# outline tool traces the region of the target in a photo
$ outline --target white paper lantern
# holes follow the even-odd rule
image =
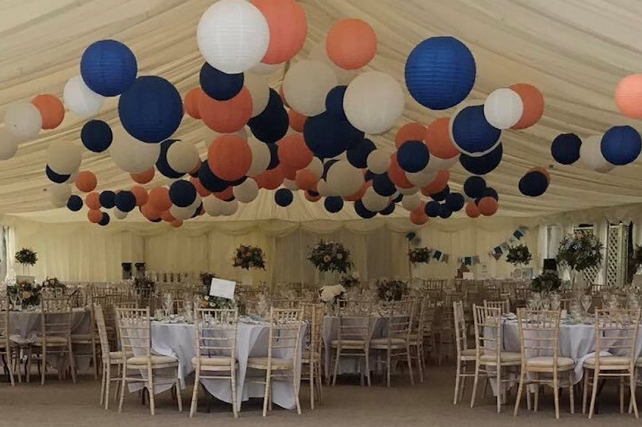
[[[285,178],[283,183],[283,187],[288,189],[292,191],[297,191],[299,190],[299,186],[297,185],[296,181],[290,180],[286,178]]]
[[[404,195],[403,199],[402,200],[402,207],[408,211],[412,211],[418,208],[421,204],[421,199],[419,195],[419,194],[414,193],[416,194],[408,195]]]
[[[174,218],[182,220],[187,220],[191,218],[195,213],[196,209],[191,206],[185,207],[179,207],[175,205],[172,205],[169,210],[169,212]]]
[[[212,195],[207,196],[202,199],[204,209],[207,214],[214,217],[221,215],[221,207],[219,203],[220,199]]]
[[[244,72],[259,64],[267,50],[270,38],[270,34],[268,24],[263,14],[253,5],[249,2],[244,0],[222,0],[210,6],[200,19],[197,29],[197,45],[202,55],[211,66],[225,73],[231,74]]]
[[[126,212],[124,212],[118,209],[119,208],[114,208],[113,210],[113,214],[115,218],[119,220],[124,220],[126,217],[127,219],[128,213]]]
[[[431,155],[429,162],[425,170],[427,172],[436,172],[449,169],[453,166],[458,163],[460,155],[453,156],[453,157],[448,159],[444,159]]]
[[[244,127],[239,130],[231,134],[239,137],[246,141],[248,140],[248,134],[247,129],[248,128]]]
[[[337,78],[338,84],[347,86],[359,74],[359,70],[346,70],[339,67],[331,61],[329,57],[327,56],[326,43],[325,39],[312,48],[308,57],[308,59],[322,62],[330,66]]]
[[[75,170],[70,176],[65,182],[66,183],[70,183],[68,184],[74,183],[79,173],[79,170]]]
[[[317,192],[320,196],[324,197],[328,197],[333,195],[331,190],[328,184],[325,180],[319,180],[317,184]]]
[[[389,154],[381,150],[376,149],[372,151],[367,158],[367,163],[368,169],[372,172],[376,174],[382,174],[388,171],[391,163],[391,158]]]
[[[348,162],[344,160],[340,160],[332,165],[328,172],[326,180],[329,187],[333,194],[343,197],[351,196],[359,191],[364,182],[364,178],[361,170],[354,167]]]
[[[21,102],[9,106],[5,114],[4,121],[5,128],[14,136],[21,140],[33,139],[37,136],[42,126],[42,117],[39,110],[32,103]]]
[[[67,184],[55,184],[50,187],[50,192],[52,200],[60,201],[66,204],[72,193],[71,185]]]
[[[262,62],[260,62],[260,63],[251,68],[249,71],[254,74],[267,76],[276,72],[282,64],[266,64]]]
[[[187,173],[193,170],[198,164],[200,159],[196,147],[190,142],[183,140],[175,142],[171,145],[167,152],[167,161],[170,167],[175,171],[179,173]]]
[[[104,97],[92,91],[86,85],[80,76],[75,76],[68,80],[65,86],[63,96],[64,103],[68,110],[69,110],[81,118],[89,118],[98,114],[104,103]]]
[[[324,168],[322,161],[318,158],[314,156],[311,162],[305,169],[311,172],[318,179],[320,179],[323,174]]]
[[[81,149],[79,145],[77,145],[70,141],[66,141],[53,141],[48,147],[46,156],[48,166],[56,173],[60,175],[70,175],[79,169],[82,160]]]
[[[422,187],[428,185],[434,180],[438,173],[437,171],[432,171],[425,169],[422,171],[414,173],[410,173],[406,172],[406,176],[409,182],[416,186]],[[431,156],[431,161],[433,159]]]
[[[582,163],[590,169],[598,172],[605,173],[610,172],[615,166],[608,162],[603,156],[601,150],[601,141],[604,134],[599,134],[590,136],[584,139],[580,148],[580,159]]]
[[[238,202],[237,200],[233,200],[229,202],[223,201],[221,201],[221,215],[224,216],[231,216],[235,214],[237,212],[238,208]]]
[[[501,129],[508,129],[518,123],[522,116],[524,107],[523,102],[519,94],[512,90],[507,88],[501,88],[492,92],[485,101],[484,108],[484,114],[487,121],[496,128]]]
[[[405,98],[403,90],[399,82],[387,74],[376,71],[370,71],[360,75],[351,82],[346,91],[344,99],[344,111],[351,124],[358,129],[369,134],[378,134],[388,131],[402,115],[405,107]]]
[[[258,185],[254,179],[248,178],[244,182],[237,186],[233,188],[233,192],[235,199],[242,203],[249,203],[255,200],[258,195],[259,191]]]
[[[249,91],[252,98],[252,117],[255,117],[264,111],[268,104],[270,95],[270,89],[267,80],[262,76],[250,73],[245,73],[244,80],[244,85]]]
[[[248,138],[248,144],[252,152],[252,161],[251,166],[249,170],[246,174],[248,176],[253,177],[258,175],[265,171],[269,165],[271,160],[271,153],[269,147],[264,143],[254,138]]]
[[[397,187],[396,187],[399,193],[405,196],[415,194],[419,192],[420,191],[420,187],[403,188]]]
[[[112,159],[119,168],[130,173],[140,173],[148,170],[154,166],[160,154],[161,144],[152,144],[143,142],[136,139],[120,128],[115,133],[109,152]]]
[[[366,209],[372,212],[379,212],[385,209],[389,205],[390,201],[388,197],[382,196],[376,193],[373,187],[369,187],[366,191],[362,199],[362,203]]]
[[[50,198],[51,203],[53,207],[57,208],[61,208],[66,207],[67,203],[68,200],[66,200],[58,199],[52,196]]]
[[[328,92],[338,84],[336,76],[329,66],[319,61],[303,60],[292,65],[286,74],[283,81],[283,93],[288,104],[295,110],[301,114],[310,117],[318,115],[326,111],[325,102]]]
[[[15,156],[17,152],[19,145],[19,139],[10,133],[9,133],[7,129],[0,129],[0,160],[7,160]]]

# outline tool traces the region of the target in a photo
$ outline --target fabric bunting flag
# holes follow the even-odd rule
[[[442,256],[442,252],[438,250],[435,250],[433,255],[432,258],[437,260],[440,261]]]

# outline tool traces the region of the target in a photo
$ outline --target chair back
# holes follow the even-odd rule
[[[520,338],[520,344],[522,357],[524,362],[535,357],[553,357],[553,366],[556,367],[559,354],[560,310],[532,310],[520,308],[517,313]]]
[[[373,329],[373,321],[372,317],[373,303],[369,301],[339,301],[338,318],[339,316],[339,326],[338,341],[352,340],[363,341],[369,343]]]
[[[303,306],[303,301],[298,299],[272,299],[271,303],[272,307],[280,309],[301,309]]]
[[[500,308],[502,312],[502,314],[506,314],[510,312],[510,304],[509,300],[500,300],[498,301],[484,300],[484,307],[489,308]]]
[[[463,304],[460,300],[459,302],[453,302],[453,310],[454,324],[455,334],[456,350],[459,358],[464,350],[467,350],[468,346],[467,339],[467,332]]]
[[[130,308],[116,308],[116,321],[119,333],[120,346],[124,355],[130,353],[136,356],[145,356],[150,358],[151,354],[151,321],[149,308],[140,309]]]
[[[40,305],[41,311],[41,333],[46,347],[48,337],[64,337],[70,340],[72,324],[72,306],[67,298],[47,298],[41,297]]]
[[[9,338],[11,334],[10,317],[10,300],[8,294],[4,293],[0,293],[0,343],[2,344],[5,351],[10,351],[10,340]]]
[[[324,317],[325,304],[321,303],[313,304],[315,303],[308,303],[303,305],[304,314],[303,318],[311,326],[307,329],[305,347],[311,352],[321,354],[322,338],[322,333]]]
[[[501,353],[503,345],[502,332],[502,313],[500,308],[491,308],[474,305],[473,312],[475,331],[475,337],[476,353],[478,360],[482,354],[487,355],[496,355],[497,363],[499,365]]]
[[[434,329],[436,313],[437,313],[437,308],[433,302],[431,301],[429,297],[424,297],[421,302],[421,306],[419,316],[419,332],[424,336],[429,335]]]
[[[608,352],[615,356],[624,357],[628,357],[631,370],[636,362],[636,353],[640,316],[640,309],[597,309],[595,315],[596,353],[595,351],[596,366],[599,366],[601,356],[600,352]]]
[[[401,301],[392,302],[387,305],[388,313],[388,330],[387,337],[389,341],[395,338],[403,338],[408,340],[412,331],[412,327],[414,315],[415,300],[403,300]]]
[[[301,346],[301,330],[303,323],[303,309],[276,309],[272,307],[270,312],[269,347],[268,351],[269,365],[273,357],[292,360],[294,366],[300,354]]]
[[[94,304],[93,309],[100,342],[103,364],[110,365],[110,348],[106,326],[102,306]]]
[[[198,308],[196,312],[195,326],[196,332],[196,343],[197,357],[203,357],[222,356],[229,357],[235,360],[236,356],[238,321],[238,309],[202,309]]]

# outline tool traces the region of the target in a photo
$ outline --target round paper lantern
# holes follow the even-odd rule
[[[52,142],[49,146],[46,153],[47,163],[54,172],[64,175],[70,175],[80,167],[82,159],[80,147],[70,141],[63,141]]]
[[[450,172],[446,170],[437,173],[436,178],[429,184],[421,189],[422,194],[426,196],[430,196],[432,194],[438,193],[444,190],[448,184],[450,177]]]
[[[475,81],[476,69],[474,57],[468,48],[460,41],[452,37],[432,37],[421,42],[413,49],[407,59],[405,67],[405,78],[408,89],[412,97],[423,106],[435,110],[445,110],[458,104],[464,100],[472,90]]]
[[[110,97],[120,95],[131,87],[135,80],[138,69],[136,57],[130,49],[122,43],[114,40],[101,40],[90,45],[84,52],[81,58],[80,65],[81,76],[88,87],[94,92],[103,96]]]
[[[192,183],[188,181],[184,180],[177,180],[170,185],[169,191],[169,195],[171,202],[175,205],[179,207],[187,207],[191,205],[196,200],[197,194],[196,190]]]
[[[377,194],[382,196],[389,197],[394,195],[397,190],[393,182],[389,178],[388,174],[381,174],[379,175],[375,175],[372,181],[373,185],[372,187]]]
[[[611,171],[615,166],[607,161],[602,154],[601,145],[603,134],[589,136],[583,140],[580,150],[580,159],[585,166],[592,170],[603,173]]]
[[[48,130],[57,128],[62,122],[64,118],[65,112],[64,106],[60,99],[53,95],[47,94],[42,94],[35,97],[31,102],[39,111],[42,118],[42,129]]]
[[[362,169],[367,167],[367,161],[368,157],[376,148],[375,144],[369,139],[361,139],[354,147],[347,150],[347,158],[350,163],[354,166]]]
[[[97,223],[101,226],[107,226],[110,222],[110,215],[106,212],[104,212],[103,211],[102,216],[101,220]]]
[[[117,131],[109,150],[109,154],[116,165],[123,170],[130,173],[139,173],[147,171],[154,166],[160,155],[161,147],[159,144],[151,144],[145,143],[134,138],[125,132]]]
[[[219,199],[225,201],[231,200],[234,199],[233,191],[233,187],[227,187],[226,189],[220,192],[214,192],[213,195]]]
[[[367,165],[369,170],[376,174],[380,174],[385,173],[389,169],[391,162],[391,158],[389,154],[381,150],[374,150],[367,156]]]
[[[309,60],[304,60],[296,63],[291,66],[285,75],[282,86],[283,92],[288,105],[300,113],[310,117],[323,113],[326,109],[325,102],[328,92],[338,84],[336,76],[330,67],[322,62]]]
[[[204,94],[203,90],[199,87],[189,90],[184,99],[184,104],[185,112],[191,117],[195,119],[200,119],[199,104],[200,97]]]
[[[482,195],[475,201],[478,202],[483,198],[486,197],[490,197],[496,200],[497,201],[499,201],[499,197],[497,192],[494,188],[490,187],[488,187],[483,191]]]
[[[155,222],[156,222],[160,221],[161,213],[154,207],[149,203],[147,203],[140,208],[140,210],[144,217],[150,221]],[[170,201],[170,205],[171,207],[171,203]]]
[[[439,217],[443,219],[447,219],[451,217],[453,212],[451,208],[446,204],[441,204],[440,207]]]
[[[410,214],[410,219],[412,223],[416,225],[421,225],[419,226],[426,224],[429,220],[429,218],[425,211],[421,209],[413,210]]]
[[[175,139],[169,139],[164,141],[160,145],[160,152],[157,159],[155,163],[156,167],[160,173],[164,176],[172,179],[176,179],[181,177],[186,173],[179,172],[175,170],[169,165],[167,157],[170,147],[180,141]]]
[[[459,193],[450,193],[446,198],[445,203],[447,207],[451,210],[451,213],[460,211],[465,206],[465,200],[463,195]]]
[[[100,193],[99,197],[99,201],[101,206],[107,209],[112,209],[115,205],[115,194],[113,191],[109,190],[105,190]]]
[[[258,185],[255,180],[251,179],[247,179],[241,184],[233,188],[233,192],[235,199],[242,203],[249,203],[255,200],[258,195],[259,190]]]
[[[144,76],[136,79],[131,88],[120,96],[118,106],[119,117],[124,128],[133,137],[141,141],[149,143],[158,143],[170,137],[179,128],[183,115],[183,108],[181,96],[175,87],[169,81],[157,76]],[[201,107],[201,114],[204,114]]]
[[[67,108],[68,109],[81,118],[88,118],[97,115],[104,104],[104,97],[92,91],[86,85],[80,76],[76,76],[69,79],[64,88],[63,97],[64,103]]]
[[[339,67],[327,56],[326,41],[325,39],[312,47],[308,56],[308,59],[322,62],[328,65],[333,71],[337,79],[339,85],[348,85],[358,74],[358,70],[347,70]]]
[[[269,190],[274,190],[278,188],[282,184],[284,180],[284,176],[282,171],[280,167],[278,167],[270,170],[267,170],[254,178],[261,189],[262,188]]]
[[[165,187],[159,187],[152,189],[149,193],[149,199],[148,204],[154,209],[158,212],[162,212],[168,210],[172,205],[169,195],[169,190]]]
[[[288,130],[289,122],[288,114],[284,107],[282,99],[275,90],[271,89],[268,103],[263,112],[249,120],[248,124],[252,132],[257,139],[266,143],[275,143],[285,136]]]
[[[244,76],[242,73],[230,74],[225,73],[213,67],[206,62],[201,68],[199,75],[199,80],[201,88],[206,95],[215,100],[224,101],[231,99],[238,95],[244,85]]]
[[[421,203],[421,199],[419,195],[415,193],[416,194],[408,195],[404,196],[401,203],[402,203],[403,208],[409,211],[415,210],[419,207]]]
[[[208,161],[204,161],[201,166],[199,170],[198,176],[199,180],[203,186],[208,190],[212,192],[219,192],[225,190],[229,186],[228,182],[215,175],[211,170],[209,166]]]
[[[475,203],[471,201],[467,203],[465,211],[468,217],[473,218],[478,218],[481,214],[479,210],[479,209]]]
[[[427,130],[426,126],[415,122],[404,124],[400,129],[399,129],[395,137],[395,144],[398,149],[402,144],[408,141],[423,141]]]
[[[368,219],[372,218],[376,216],[376,212],[373,212],[367,209],[361,200],[357,200],[354,204],[354,209],[358,216],[359,216],[364,219]]]
[[[391,158],[391,162],[390,167],[388,171],[388,175],[392,183],[398,188],[411,188],[416,185],[409,181],[407,174],[401,167],[398,162],[397,153],[395,153]]]
[[[439,216],[441,211],[441,206],[439,202],[433,200],[425,204],[425,213],[426,213],[428,217],[435,218]]]
[[[259,64],[267,51],[270,40],[270,32],[266,18],[255,6],[244,0],[222,0],[210,6],[200,19],[197,29],[197,45],[202,55],[210,65],[226,73],[242,73]]]
[[[267,80],[261,76],[255,74],[247,73],[245,75],[245,86],[249,92],[252,100],[252,110],[251,117],[255,117],[264,111],[268,104],[270,96],[270,89]]]
[[[264,16],[267,22],[269,29],[269,42],[266,53],[261,62],[267,64],[279,64],[291,60],[300,51],[304,44],[307,35],[308,27],[307,19],[304,10],[298,2],[294,0],[281,0],[276,2],[272,0],[252,0],[252,4],[258,8]]]
[[[219,199],[213,196],[208,196],[202,199],[203,204],[203,208],[207,214],[214,217],[220,215],[220,210]]]
[[[426,169],[416,173],[405,173],[405,176],[408,182],[413,186],[417,186],[422,187],[427,185],[431,183],[437,177],[438,171],[433,171]],[[399,184],[395,184],[398,186],[399,188]],[[435,158],[433,157],[431,161]],[[392,171],[392,164],[391,169]]]
[[[378,194],[373,187],[369,187],[366,191],[362,199],[361,200],[365,208],[373,212],[379,212],[383,210],[388,206],[389,202],[389,197]]]
[[[395,210],[396,205],[394,204],[396,203],[391,202],[386,209],[383,210],[379,213],[384,216],[388,216],[392,214]]]
[[[235,214],[237,212],[238,208],[238,201],[234,200],[230,201],[224,201],[220,203],[221,207],[221,215],[226,216],[231,216]]]
[[[283,186],[288,189],[294,192],[300,190],[295,180],[285,179],[284,178]],[[295,179],[296,177],[296,172],[295,174]]]
[[[124,220],[127,216],[128,214],[125,212],[118,210],[120,209],[115,208],[113,211],[113,214],[116,219],[120,220]]]
[[[30,103],[22,102],[11,105],[7,108],[4,119],[4,123],[5,127],[12,135],[21,140],[33,139],[37,136],[43,124],[43,119],[37,107]]]
[[[623,78],[618,85],[615,92],[615,101],[618,108],[624,116],[634,119],[642,119],[642,74],[633,74]]]
[[[138,183],[141,184],[146,184],[150,182],[154,178],[155,172],[155,170],[152,166],[151,168],[143,172],[139,173],[132,173],[130,174],[133,180]]]
[[[404,171],[414,173],[421,171],[427,166],[430,158],[429,152],[427,146],[421,141],[409,141],[402,144],[399,148],[397,156],[399,165]]]
[[[533,86],[528,84],[517,84],[509,87],[520,96],[523,104],[523,112],[520,120],[511,128],[516,129],[524,129],[534,125],[543,117],[545,103],[543,96],[539,90]]]
[[[449,159],[458,155],[459,151],[452,142],[450,131],[450,118],[441,118],[432,122],[427,128],[424,138],[423,138],[432,156],[444,159]]]
[[[45,172],[46,175],[49,180],[53,182],[58,184],[67,182],[70,179],[71,175],[64,175],[58,174],[51,169],[48,165],[46,165]]]
[[[340,197],[333,196],[326,198],[324,202],[324,206],[327,211],[331,213],[337,213],[341,211],[343,209],[344,203],[343,199]]]
[[[531,197],[538,197],[544,194],[549,186],[549,181],[544,173],[537,171],[531,171],[527,173],[520,179],[518,187],[520,192],[525,195]]]
[[[268,167],[271,161],[271,152],[267,144],[261,142],[253,138],[251,138],[247,141],[252,153],[252,161],[251,166],[246,175],[253,177],[265,171]]]
[[[89,209],[94,210],[98,210],[102,207],[100,203],[100,194],[97,192],[92,192],[87,195],[85,199],[85,203]]]
[[[282,139],[278,144],[278,157],[282,163],[291,168],[298,170],[305,168],[310,164],[314,156],[313,152],[308,148],[302,135],[300,134],[292,134]]]
[[[182,220],[186,220],[190,219],[194,215],[196,210],[198,206],[196,207],[191,206],[185,207],[179,207],[174,205],[169,209],[169,213],[176,219]],[[200,200],[199,203],[200,205]]]
[[[308,117],[303,115],[292,109],[288,110],[289,121],[289,125],[294,131],[299,132],[303,132],[305,123]]]
[[[344,109],[349,122],[356,128],[366,133],[373,134],[379,134],[388,131],[401,116],[405,106],[405,98],[400,84],[392,76],[376,71],[370,71],[360,75],[351,82],[346,91],[344,99]]]
[[[377,48],[377,35],[369,24],[359,19],[343,19],[335,24],[330,30],[326,38],[326,48],[328,57],[339,67],[348,70],[355,70],[365,66],[373,59],[376,54]]]
[[[474,105],[465,107],[455,114],[450,124],[452,140],[456,148],[462,153],[471,156],[480,156],[487,153],[495,147],[501,135],[501,131],[490,124],[486,119],[484,113],[484,107],[481,105]]]
[[[175,228],[180,228],[183,224],[183,220],[179,219],[176,219],[170,223],[171,226]]]
[[[619,166],[630,164],[636,160],[642,150],[642,138],[637,130],[630,126],[625,125],[623,126],[614,126],[607,131],[602,138],[601,143],[601,151],[604,158],[611,164]]]
[[[170,210],[162,212],[160,216],[163,221],[170,222],[170,223],[175,220],[177,219],[172,215],[171,210],[174,206],[171,207]]]
[[[551,179],[550,173],[546,168],[542,167],[534,167],[530,169],[529,172],[539,172],[543,174],[546,178],[549,184]]]
[[[332,165],[328,172],[326,179],[329,189],[338,196],[347,197],[359,191],[364,182],[362,171],[352,166],[348,161],[341,160]]]
[[[312,172],[306,169],[302,169],[304,170],[297,171],[295,181],[298,187],[303,190],[309,190],[314,189],[319,181],[319,177]]]
[[[19,145],[19,140],[6,129],[2,128],[4,129],[0,129],[0,160],[7,160],[15,156],[17,152]]]
[[[479,176],[472,176],[467,178],[463,185],[464,192],[470,199],[475,199],[481,196],[486,188],[486,183],[485,179]]]
[[[487,174],[495,170],[502,160],[503,152],[503,147],[501,141],[493,150],[479,157],[472,157],[462,153],[459,160],[463,168],[472,174],[481,175]]]
[[[115,199],[115,205],[117,209],[123,212],[130,212],[134,210],[137,205],[137,201],[136,197],[133,192],[125,190],[121,190],[116,194]]]
[[[347,86],[336,86],[328,92],[325,102],[327,112],[339,120],[347,120],[344,110],[343,104],[346,90],[347,90]]]
[[[90,120],[84,124],[81,133],[81,140],[84,146],[90,151],[97,153],[101,153],[107,150],[110,146],[113,140],[113,134],[109,125],[105,122],[101,120]]]
[[[447,197],[450,193],[450,189],[448,185],[446,185],[441,191],[434,193],[430,194],[430,197],[434,200],[440,202],[445,201]]]
[[[233,181],[242,178],[249,170],[252,164],[252,151],[246,141],[239,137],[232,135],[222,135],[214,141],[208,150],[208,163],[210,168],[214,174],[222,179],[229,181]]]
[[[140,186],[136,186],[132,187],[131,192],[135,197],[136,201],[136,205],[140,207],[146,204],[149,198],[149,196],[147,192],[144,187]]]
[[[102,219],[103,217],[103,212],[98,209],[90,209],[87,215],[90,222],[98,224]]]
[[[292,203],[293,199],[293,194],[290,190],[282,188],[282,189],[277,190],[274,197],[277,204],[282,207],[286,207],[290,205]]]
[[[519,94],[512,90],[507,88],[501,88],[494,91],[489,95],[484,104],[484,114],[488,122],[494,127],[498,129],[508,129],[516,125],[522,117],[524,109],[524,105]]]
[[[582,142],[578,136],[572,133],[558,135],[553,141],[551,147],[551,153],[553,158],[559,163],[565,165],[569,165],[575,163],[580,157],[580,149]]]
[[[306,121],[304,128],[304,136],[305,142],[308,147],[317,157],[324,158],[329,158],[337,156],[346,151],[352,130],[350,123],[338,120],[333,116],[327,112],[317,116],[311,117]]]
[[[306,199],[307,200],[314,203],[319,201],[321,198],[321,196],[317,193],[313,191],[306,191],[305,190],[304,195]]]
[[[167,155],[166,156],[168,165],[175,171],[179,173],[187,173],[193,170],[200,160],[197,149],[191,142],[185,141],[177,141],[170,145],[167,151]]]
[[[194,186],[197,192],[200,197],[205,197],[211,194],[211,191],[210,191],[204,187],[197,175],[196,177],[190,177],[190,181]]]
[[[59,207],[64,206],[67,202],[71,196],[71,186],[68,184],[56,184],[51,187],[51,191],[50,193],[52,201],[56,201],[63,205]]]
[[[81,171],[76,179],[75,184],[79,191],[86,192],[91,192],[96,188],[97,184],[97,179],[94,173],[90,171]]]
[[[497,212],[498,208],[498,201],[491,197],[483,197],[477,205],[480,213],[485,216],[492,216]]]

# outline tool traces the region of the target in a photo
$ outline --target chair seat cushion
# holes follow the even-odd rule
[[[341,347],[345,349],[351,349],[349,348],[360,349],[365,348],[366,344],[366,340],[342,340],[341,343]],[[339,340],[332,340],[330,345],[334,348],[337,348],[339,344]]]
[[[158,365],[165,366],[178,366],[178,361],[171,357],[166,356],[152,355],[150,357],[152,366]],[[135,366],[147,366],[148,362],[148,358],[144,356],[138,357],[131,357],[127,359],[127,364]]]
[[[387,348],[388,346],[397,347],[405,347],[407,343],[405,339],[401,338],[379,338],[377,339],[373,339],[370,343],[372,348]]]
[[[248,359],[247,364],[248,368],[259,369],[267,369],[268,363],[268,357],[252,357]],[[280,370],[291,369],[293,366],[292,360],[276,358],[272,357],[272,369],[276,369]]]
[[[110,361],[115,362],[121,362],[123,358],[123,352],[121,351],[112,351],[114,352],[109,352],[109,355]],[[128,351],[127,356],[129,358],[133,357],[133,353],[129,352]]]
[[[464,349],[463,351],[462,349],[461,355],[462,357],[475,359],[476,357],[476,349]]]
[[[550,357],[535,357],[531,358],[526,361],[526,366],[534,368],[553,368],[554,359],[551,355]],[[558,364],[558,368],[566,369],[575,367],[575,362],[572,358],[558,356],[557,360]]]
[[[517,364],[521,363],[521,353],[505,352],[500,352],[500,363],[508,363]],[[485,364],[496,364],[497,358],[495,354],[485,354],[480,357],[480,361]]]
[[[57,336],[48,336],[46,339],[46,344],[49,345],[66,345],[68,342],[67,337]],[[44,337],[38,336],[35,341],[33,345],[41,346],[43,345],[45,341]]]
[[[195,366],[197,365],[198,359],[200,359],[201,366],[218,366],[223,367],[227,366],[228,367],[236,363],[236,360],[233,358],[225,356],[212,356],[210,357],[199,357],[201,358],[193,357],[191,360],[192,365]]]
[[[609,356],[600,356],[599,360],[600,368],[611,368],[615,366],[627,366],[630,362],[631,359],[629,357]],[[587,358],[584,362],[583,366],[590,368],[595,367],[596,361],[595,355]]]
[[[72,334],[71,336],[72,342],[76,344],[81,343],[87,343],[91,344],[92,342],[92,335],[90,334]],[[94,339],[94,343],[99,344],[100,342],[100,338],[97,334],[93,337]]]

